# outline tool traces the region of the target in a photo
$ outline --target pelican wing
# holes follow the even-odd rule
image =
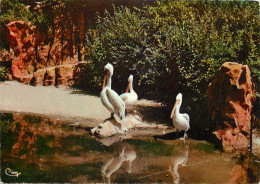
[[[185,114],[182,114],[185,119],[189,122],[190,122],[190,119],[188,114],[184,113]]]
[[[125,103],[123,101],[115,91],[111,89],[107,89],[106,92],[107,97],[109,101],[112,105],[114,109],[116,114],[122,119],[125,115]]]
[[[120,95],[120,97],[125,103],[126,101],[129,97],[130,93],[124,93]]]
[[[108,88],[104,88],[101,93],[100,95],[101,99],[101,101],[106,108],[112,113],[114,112],[114,108],[111,103],[110,100],[109,100],[106,92]]]

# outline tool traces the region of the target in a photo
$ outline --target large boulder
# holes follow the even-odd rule
[[[46,69],[41,69],[37,70],[37,71],[33,73],[33,77],[30,83],[31,85],[36,86],[43,86],[44,84],[44,80],[46,72]]]
[[[71,86],[73,83],[73,74],[75,66],[76,65],[60,65],[62,66],[57,66],[56,69],[56,85],[61,86]]]
[[[226,151],[232,151],[237,150],[244,151],[248,149],[250,141],[251,111],[252,113],[253,103],[255,98],[254,89],[251,76],[250,71],[248,66],[232,62],[227,62],[223,64],[217,77],[209,86],[208,91],[208,101],[210,117],[211,117],[213,121],[212,128],[217,131],[214,132],[218,139],[222,141],[223,149]]]
[[[72,64],[67,64],[69,65],[61,65],[47,68],[43,69],[40,69],[33,73],[33,75],[30,81],[30,84],[34,86],[71,86],[73,83],[73,77],[74,69],[76,65]]]
[[[56,74],[55,69],[56,71],[55,67],[49,67],[51,68],[47,68],[46,71],[44,78],[44,86],[54,86],[56,83]]]

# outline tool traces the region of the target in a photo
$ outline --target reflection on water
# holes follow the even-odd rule
[[[173,178],[173,183],[178,184],[180,180],[180,176],[178,170],[178,169],[180,165],[185,167],[188,160],[189,148],[188,144],[185,149],[184,149],[182,154],[181,154],[177,157],[173,157],[171,160],[172,164],[170,164],[169,169],[169,170]]]
[[[136,159],[137,155],[136,152],[132,146],[125,141],[120,137],[119,136],[115,136],[113,137],[100,140],[104,145],[109,146],[113,145],[115,149],[114,150],[114,155],[113,155],[107,159],[104,164],[101,168],[101,172],[104,180],[102,181],[105,182],[110,183],[111,181],[111,175],[121,168],[124,163],[126,164],[126,169],[125,169],[128,174],[131,174],[132,170],[132,162]]]
[[[242,183],[255,182],[259,181],[259,162],[254,162],[255,158],[248,156],[233,157],[232,155],[224,154],[215,149],[211,144],[201,141],[189,140],[187,145],[183,145],[183,141],[175,140],[156,140],[144,137],[134,138],[119,135],[104,139],[97,139],[89,134],[89,132],[77,126],[69,125],[70,123],[57,120],[27,115],[7,114],[1,114],[1,180],[4,182],[40,182],[44,183],[59,182],[104,182],[108,183],[112,182],[123,183],[153,183],[157,182],[176,183],[234,183],[238,182]],[[10,177],[4,173],[7,168],[17,172],[22,173],[17,177]]]

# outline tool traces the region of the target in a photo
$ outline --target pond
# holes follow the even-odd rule
[[[1,125],[1,181],[8,183],[32,182],[47,183],[58,182],[62,183],[66,182],[109,183],[205,183],[232,183],[237,182],[246,183],[259,181],[259,162],[251,155],[233,155],[223,153],[216,149],[213,144],[203,141],[188,139],[185,144],[180,139],[172,140],[166,140],[156,139],[152,136],[144,136],[134,137],[122,135],[118,135],[104,139],[98,139],[92,136],[88,128],[84,128],[61,120],[22,114],[10,114],[0,113]]]

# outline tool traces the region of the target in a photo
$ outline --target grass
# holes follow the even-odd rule
[[[217,150],[213,144],[209,143],[200,143],[196,144],[194,148],[197,150],[202,151],[206,153],[212,153]]]
[[[172,156],[177,154],[179,153],[175,150],[175,146],[166,144],[161,141],[149,140],[136,140],[130,139],[126,141],[137,149],[140,154],[140,156]]]

